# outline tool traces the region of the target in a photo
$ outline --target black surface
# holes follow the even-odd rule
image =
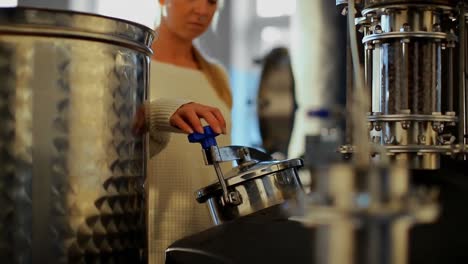
[[[289,221],[282,215],[280,206],[275,206],[263,210],[256,213],[216,227],[178,241],[169,247],[169,249],[184,248],[196,249],[211,254],[203,256],[199,253],[189,253],[182,250],[176,250],[168,252],[166,262],[171,264],[192,263],[207,263],[208,259],[213,260],[216,256],[216,261],[211,263],[311,263],[312,259],[312,250],[304,250],[304,248],[308,248],[312,249],[310,230],[305,229],[302,225],[296,222]]]
[[[426,264],[437,263],[468,263],[468,163],[449,160],[443,160],[442,166],[443,170],[433,171],[413,171],[412,183],[417,186],[423,186],[438,187],[440,191],[439,201],[441,205],[441,212],[439,217],[434,224],[420,225],[414,227],[410,232],[410,263],[422,263]]]
[[[257,263],[265,263],[274,264],[279,263],[312,264],[314,230],[307,229],[298,223],[286,220],[278,205],[226,224],[218,226],[192,236],[185,238],[174,243],[167,254],[166,264],[211,263],[240,263],[244,264]],[[409,264],[468,263],[468,163],[449,160],[444,160],[442,167],[446,169],[435,171],[413,171],[412,182],[414,186],[438,187],[440,191],[441,214],[435,223],[415,226],[410,232]],[[198,252],[186,252],[187,248]]]

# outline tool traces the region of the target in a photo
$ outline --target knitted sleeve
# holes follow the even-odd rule
[[[170,118],[175,111],[183,105],[188,103],[192,101],[183,99],[173,98],[161,98],[149,102],[145,104],[146,123],[148,124],[149,128],[150,140],[152,141],[150,145],[150,156],[154,156],[164,149],[167,145],[170,139],[171,132],[182,133],[182,131],[170,125]]]

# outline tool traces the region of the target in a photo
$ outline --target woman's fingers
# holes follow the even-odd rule
[[[170,119],[170,123],[171,125],[180,129],[186,133],[188,134],[192,134],[194,131],[190,125],[179,115],[174,114]]]
[[[175,112],[171,118],[171,125],[175,126],[187,133],[193,133],[194,130],[199,133],[203,133],[203,129],[202,124],[200,119],[203,118],[212,128],[217,134],[226,133],[226,123],[224,117],[219,109],[212,107],[196,103],[189,103],[182,106]]]
[[[221,126],[219,121],[218,120],[212,112],[208,110],[205,110],[199,113],[199,115],[205,119],[208,124],[213,130],[215,132],[219,134],[223,133],[222,132]]]
[[[203,133],[203,127],[200,119],[198,115],[196,110],[192,108],[189,108],[187,109],[181,113],[182,118],[190,125],[192,129],[199,133]]]
[[[212,113],[218,121],[219,123],[223,134],[226,134],[226,122],[220,110],[216,108],[213,108],[212,111]]]

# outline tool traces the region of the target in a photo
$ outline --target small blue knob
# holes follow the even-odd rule
[[[319,118],[324,119],[330,118],[332,114],[331,111],[330,111],[326,109],[317,109],[315,110],[309,110],[307,114],[308,114],[309,117],[315,117]]]
[[[210,126],[205,126],[204,128],[204,132],[203,134],[199,133],[193,133],[188,136],[188,139],[190,143],[199,143],[201,144],[203,149],[208,149],[212,146],[217,146],[217,143],[215,137],[219,135],[220,134],[215,133]]]

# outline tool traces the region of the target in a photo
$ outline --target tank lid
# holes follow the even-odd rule
[[[225,175],[226,183],[228,187],[234,187],[243,183],[243,182],[266,176],[270,174],[289,169],[294,168],[298,168],[303,166],[303,159],[288,159],[290,160],[274,161],[264,161],[255,163],[250,166],[236,167],[234,168]],[[196,191],[196,198],[198,202],[203,203],[209,198],[218,193],[222,192],[221,186],[217,180],[216,182],[208,186],[203,188]]]
[[[0,8],[0,34],[5,35],[24,35],[78,39],[84,39],[93,41],[108,42],[116,45],[123,46],[146,53],[148,55],[152,55],[151,45],[156,35],[153,30],[145,26],[132,22],[120,19],[91,14],[72,11],[19,7],[12,8]]]

